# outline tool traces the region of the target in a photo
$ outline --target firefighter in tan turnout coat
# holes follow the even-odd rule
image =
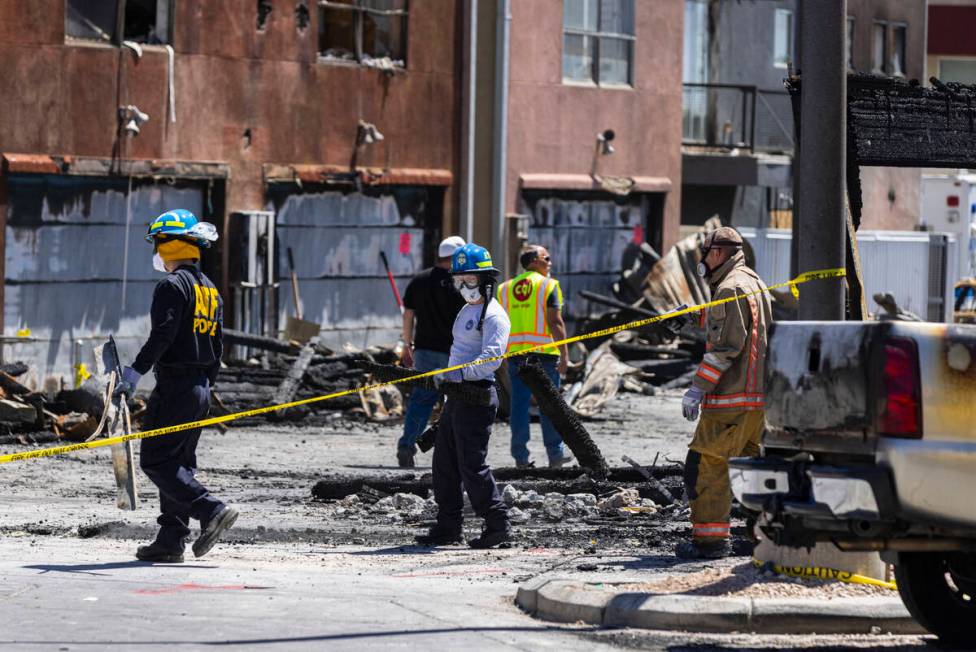
[[[741,235],[731,227],[721,227],[705,237],[698,272],[710,284],[713,301],[742,296],[737,300],[707,308],[703,314],[706,333],[706,352],[694,378],[692,387],[684,395],[682,406],[685,418],[693,422],[701,414],[686,460],[684,480],[691,510],[692,540],[678,545],[676,555],[686,558],[713,558],[729,554],[731,494],[727,462],[730,457],[758,455],[760,439],[764,428],[764,373],[768,327],[772,320],[770,302],[764,283],[754,271],[746,266]]]

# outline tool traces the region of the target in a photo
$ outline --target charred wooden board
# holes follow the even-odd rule
[[[540,410],[552,423],[583,469],[594,478],[603,479],[608,475],[609,467],[601,452],[575,413],[562,397],[559,391],[538,362],[530,357],[519,369],[518,376],[526,385],[536,400]]]

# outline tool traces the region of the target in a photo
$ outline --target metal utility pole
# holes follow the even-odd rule
[[[794,231],[799,272],[845,267],[846,223],[845,213],[846,125],[846,64],[845,60],[846,0],[800,0],[801,85],[801,123],[799,167],[802,184],[799,197],[800,220]],[[798,312],[800,320],[843,320],[845,315],[844,283],[837,280],[813,281],[802,286]]]

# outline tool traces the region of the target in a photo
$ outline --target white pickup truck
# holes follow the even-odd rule
[[[758,525],[773,542],[796,548],[825,540],[849,551],[879,551],[895,568],[899,591],[909,611],[923,626],[947,642],[976,646],[976,462],[976,325],[888,321],[884,322],[786,322],[774,324],[770,338],[767,385],[767,425],[762,457],[734,459],[729,466],[734,496],[746,507],[761,513]]]

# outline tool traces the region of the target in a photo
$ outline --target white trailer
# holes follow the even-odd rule
[[[958,174],[922,175],[922,207],[921,222],[929,231],[955,233],[958,244],[958,269],[952,281],[976,276],[976,175],[962,169]]]

